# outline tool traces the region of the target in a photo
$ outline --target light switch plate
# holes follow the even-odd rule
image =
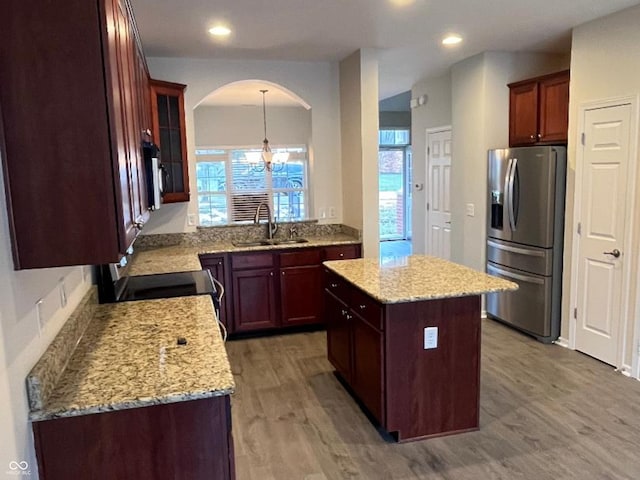
[[[437,348],[438,344],[438,327],[424,327],[424,349],[433,349]]]
[[[473,203],[469,203],[467,204],[466,205],[466,215],[471,217],[475,216],[475,206]]]

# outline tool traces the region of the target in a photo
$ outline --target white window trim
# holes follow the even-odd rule
[[[276,145],[272,146],[272,150],[276,151],[280,149],[304,149],[303,168],[304,168],[303,177],[303,183],[302,188],[274,188],[272,175],[265,175],[265,190],[258,192],[247,191],[242,193],[267,193],[270,208],[274,211],[274,194],[281,193],[289,193],[300,192],[303,196],[305,216],[293,221],[302,221],[310,219],[310,178],[309,180],[310,167],[309,150],[307,145],[303,144],[288,144],[286,145]],[[207,150],[226,151],[226,157],[217,161],[225,161],[225,181],[227,186],[233,185],[232,163],[231,152],[234,150],[260,150],[263,145],[233,145],[215,146],[204,145],[196,147],[195,152],[196,164],[201,162],[204,163],[210,162],[213,160],[198,160],[202,155],[198,155],[198,151]],[[221,226],[247,223],[247,221],[233,221],[233,203],[232,198],[234,194],[238,194],[238,191],[232,191],[227,188],[223,192],[219,191],[197,191],[197,200],[199,206],[199,197],[204,195],[225,197],[227,204],[227,219],[226,223],[207,224],[203,226]],[[198,224],[201,225],[200,220],[200,214],[198,211]],[[288,219],[279,219],[279,221],[285,221]],[[196,182],[197,180],[197,166],[196,168]]]

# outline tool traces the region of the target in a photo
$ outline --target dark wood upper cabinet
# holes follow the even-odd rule
[[[184,99],[184,93],[186,85],[156,80],[151,80],[151,97],[153,116],[153,136],[160,149],[160,158],[167,174],[164,186],[163,203],[187,202],[190,196],[186,142]]]
[[[5,10],[12,13],[0,16],[0,103],[2,121],[0,125],[0,143],[15,268],[19,269],[117,262],[133,242],[149,215],[147,201],[141,144],[143,130],[151,127],[150,99],[147,82],[148,74],[129,0],[90,0],[67,3],[63,9],[55,2],[41,2],[35,11],[32,4],[18,0],[6,0]]]
[[[569,70],[521,81],[508,85],[510,90],[509,131],[509,143],[510,147],[566,143],[568,132],[569,90]]]

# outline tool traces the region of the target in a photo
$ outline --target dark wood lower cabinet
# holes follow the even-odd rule
[[[229,262],[231,269],[231,289],[227,288],[227,295],[233,299],[227,302],[227,324],[230,334],[237,334],[259,332],[270,332],[307,326],[320,326],[324,323],[323,308],[323,277],[322,262],[329,259],[344,258],[357,258],[360,254],[360,244],[348,244],[323,247],[315,247],[231,253]],[[204,254],[201,258],[202,265],[214,273],[213,256]]]
[[[281,323],[282,327],[289,326],[316,324],[322,322],[322,267],[318,264],[304,266],[280,268],[281,316]]]
[[[400,441],[417,439],[475,430],[479,427],[480,358],[480,296],[439,299],[393,304],[380,304],[340,277],[327,271],[325,283],[325,318],[327,329],[328,359],[358,399],[381,426]],[[438,327],[438,348],[424,349],[424,331],[425,327]]]
[[[235,474],[229,396],[204,399],[43,421],[33,423],[36,450],[40,480],[59,480],[80,479],[105,480],[234,480]]]
[[[384,368],[383,368],[384,344],[383,333],[371,325],[357,314],[352,314],[351,322],[353,334],[352,347],[352,389],[375,418],[385,418],[384,411],[385,407],[383,385]]]
[[[337,371],[347,382],[351,382],[351,373],[352,369],[351,362],[351,329],[350,318],[346,316],[348,312],[348,306],[328,291],[325,295],[325,319],[327,331],[327,338],[328,358]]]
[[[222,284],[226,290],[224,295],[220,303],[220,320],[225,326],[231,334],[231,323],[229,320],[228,308],[231,291],[229,284],[229,280],[226,275],[227,270],[226,265],[226,256],[222,255],[200,255],[200,262],[203,268],[209,270],[213,278]]]
[[[274,328],[278,326],[275,272],[273,268],[257,269],[241,270],[232,272],[234,312],[233,317],[234,332],[242,332]]]

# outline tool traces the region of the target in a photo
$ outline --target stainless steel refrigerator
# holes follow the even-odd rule
[[[542,342],[549,343],[558,338],[560,331],[560,315],[566,169],[566,147],[542,146],[489,150],[488,156],[487,273],[519,283],[518,291],[487,294],[486,306],[488,316],[517,328],[533,336]]]

